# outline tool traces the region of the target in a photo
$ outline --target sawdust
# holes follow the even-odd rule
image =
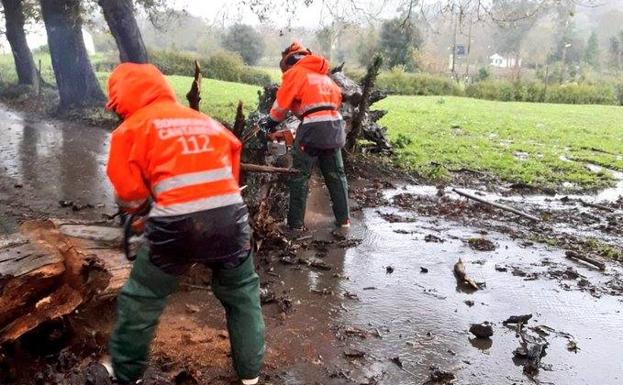
[[[163,317],[159,326],[152,348],[154,358],[167,361],[183,362],[192,367],[203,368],[217,367],[221,368],[230,366],[230,345],[227,331],[211,328],[205,325],[201,325],[194,319],[182,315],[178,316]]]

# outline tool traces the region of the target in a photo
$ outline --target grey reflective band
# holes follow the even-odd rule
[[[243,203],[243,199],[239,192],[228,194],[208,198],[204,198],[188,202],[180,203],[164,206],[156,205],[149,214],[150,217],[162,217],[182,215],[233,205]]]
[[[179,175],[162,180],[152,187],[153,194],[156,196],[167,191],[183,187],[219,181],[225,180],[233,178],[231,168],[227,167],[206,171],[198,172]]]
[[[322,122],[339,121],[343,119],[341,115],[342,114],[337,113],[339,114],[331,116],[310,117],[305,117],[303,121],[303,123],[313,123]]]

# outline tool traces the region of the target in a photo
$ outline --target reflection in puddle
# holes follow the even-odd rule
[[[62,200],[74,201],[99,205],[112,206],[113,199],[105,172],[105,164],[108,151],[108,142],[109,132],[102,129],[65,123],[59,124],[30,120],[0,107],[0,119],[3,123],[3,139],[0,143],[0,170],[7,176],[13,179],[15,184],[24,186],[24,193],[33,195],[29,200],[33,206],[42,210],[49,209],[50,202],[55,203]]]

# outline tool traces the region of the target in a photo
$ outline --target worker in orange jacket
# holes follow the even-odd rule
[[[264,353],[264,329],[259,296],[259,279],[254,267],[247,208],[243,202],[238,184],[241,144],[236,137],[220,124],[209,117],[177,103],[174,93],[161,73],[153,65],[125,63],[118,66],[110,76],[108,108],[120,116],[124,121],[112,134],[107,171],[120,207],[130,213],[150,210],[145,229],[148,247],[139,252],[131,273],[118,298],[118,312],[110,343],[113,373],[120,383],[129,384],[138,380],[146,368],[150,344],[167,298],[176,288],[179,276],[193,263],[201,263],[213,268],[212,288],[215,295],[225,307],[234,367],[244,384],[257,384]]]
[[[304,217],[311,173],[314,165],[318,163],[331,197],[337,228],[346,228],[350,226],[347,182],[345,174],[341,150],[345,143],[345,124],[339,110],[342,102],[341,90],[329,76],[329,63],[322,57],[314,54],[299,43],[294,42],[282,52],[281,69],[283,73],[282,83],[278,91],[268,119],[263,123],[265,130],[272,131],[287,117],[287,113],[291,112],[301,120],[293,147],[293,168],[298,169],[299,173],[290,179],[290,196],[287,223],[290,229],[297,231],[304,227]]]

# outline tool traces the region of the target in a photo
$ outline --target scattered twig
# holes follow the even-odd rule
[[[606,270],[606,264],[591,257],[583,255],[571,250],[570,250],[566,252],[566,257],[569,259],[575,260],[579,260],[590,264],[597,267],[598,269],[602,271]]]
[[[614,212],[616,210],[611,207],[594,203],[588,202],[581,199],[579,201],[582,205],[582,206],[595,208],[601,210],[610,212]]]
[[[456,277],[460,284],[463,284],[475,290],[479,290],[480,286],[472,279],[466,275],[465,268],[464,264],[460,258],[459,260],[454,266],[454,273]]]
[[[254,164],[242,163],[241,166],[241,170],[246,172],[267,173],[278,173],[291,174],[295,174],[299,173],[299,170],[295,169],[282,168],[264,165],[258,165]]]
[[[536,222],[540,222],[540,219],[534,216],[524,212],[508,206],[499,203],[491,202],[476,196],[456,189],[452,189],[452,191],[463,197],[485,204],[495,207],[499,209],[513,213]]]

